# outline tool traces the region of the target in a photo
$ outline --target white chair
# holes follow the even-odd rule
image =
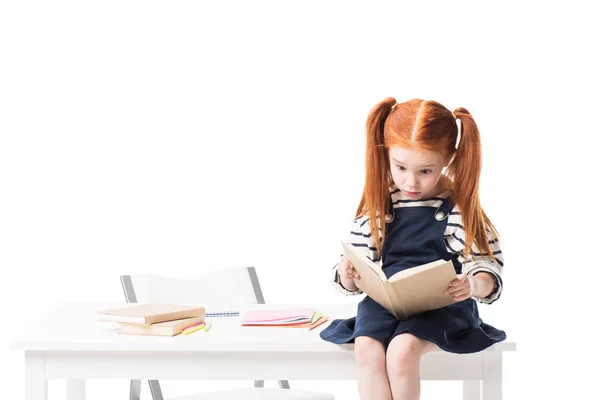
[[[121,282],[127,303],[152,303],[199,304],[207,307],[208,311],[215,309],[225,310],[230,309],[236,309],[243,304],[261,304],[265,303],[256,272],[254,267],[226,269],[214,272],[198,278],[177,278],[154,275],[121,275]],[[335,400],[332,394],[295,390],[290,389],[288,381],[279,381],[280,388],[264,388],[264,381],[254,381],[254,387],[216,392],[207,392],[174,398],[170,400],[272,400]],[[148,380],[149,385],[153,400],[164,400],[158,380]],[[140,400],[141,380],[132,380],[130,386],[130,400]]]

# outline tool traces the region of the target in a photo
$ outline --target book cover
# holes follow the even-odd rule
[[[188,318],[151,324],[139,324],[120,322],[120,333],[123,334],[141,335],[162,336],[175,336],[181,333],[187,327],[204,322],[205,318],[203,317],[191,317],[193,318]]]
[[[400,271],[388,279],[380,267],[365,256],[357,251],[355,247],[350,244],[342,242],[346,258],[350,261],[361,277],[356,283],[357,287],[401,321],[415,315],[427,311],[440,308],[455,303],[450,295],[444,294],[444,291],[457,276],[452,261],[439,260]]]
[[[200,306],[182,305],[154,303],[148,304],[138,304],[130,306],[106,310],[97,311],[97,316],[98,320],[112,322],[125,322],[143,324],[150,324],[186,318],[197,317],[204,317],[205,313],[205,307]]]

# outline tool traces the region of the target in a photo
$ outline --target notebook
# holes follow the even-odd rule
[[[213,312],[206,312],[206,317],[232,317],[239,316],[239,311],[217,311]]]
[[[262,325],[279,324],[277,325],[286,324],[296,324],[310,322],[315,314],[315,310],[311,308],[297,308],[295,309],[256,310],[250,310],[245,312],[242,317],[242,325]]]
[[[309,330],[313,329],[328,321],[330,317],[322,315],[317,318],[309,322],[295,323],[286,323],[280,324],[270,323],[266,324],[256,323],[243,324],[243,326],[250,327],[258,327],[281,328],[306,328]]]
[[[142,335],[161,336],[174,336],[180,334],[185,328],[204,322],[204,317],[191,317],[193,318],[188,318],[151,324],[136,324],[121,322],[120,325],[120,333],[123,334]]]
[[[115,322],[125,322],[143,324],[150,324],[181,319],[195,317],[204,317],[205,313],[205,307],[200,306],[180,305],[170,304],[152,303],[150,304],[138,304],[131,306],[105,310],[97,311],[97,319],[102,321]]]

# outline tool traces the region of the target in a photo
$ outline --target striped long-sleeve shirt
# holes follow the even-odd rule
[[[463,228],[461,214],[456,205],[450,213],[443,237],[447,251],[461,263],[463,274],[473,275],[479,272],[489,272],[495,279],[496,283],[495,288],[489,296],[484,298],[474,297],[479,303],[491,304],[501,296],[503,286],[502,282],[503,258],[499,240],[490,233],[488,242],[493,252],[495,260],[489,257],[486,253],[482,253],[474,244],[472,248],[472,254],[468,256],[464,255],[465,243],[465,232]],[[370,222],[367,216],[362,216],[352,221],[349,233],[345,241],[353,245],[363,254],[382,267],[381,256],[376,248],[370,232]],[[338,263],[332,269],[331,279],[332,283],[337,290],[347,295],[354,295],[363,294],[360,290],[352,292],[345,289],[340,282],[337,272]],[[422,206],[437,207],[438,203],[428,200],[424,200]],[[419,205],[412,202],[411,206]]]

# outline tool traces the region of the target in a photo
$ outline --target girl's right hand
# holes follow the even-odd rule
[[[340,261],[338,265],[338,274],[340,278],[342,284],[346,289],[350,291],[354,291],[358,290],[358,288],[355,281],[360,280],[360,275],[353,266],[344,255]]]

